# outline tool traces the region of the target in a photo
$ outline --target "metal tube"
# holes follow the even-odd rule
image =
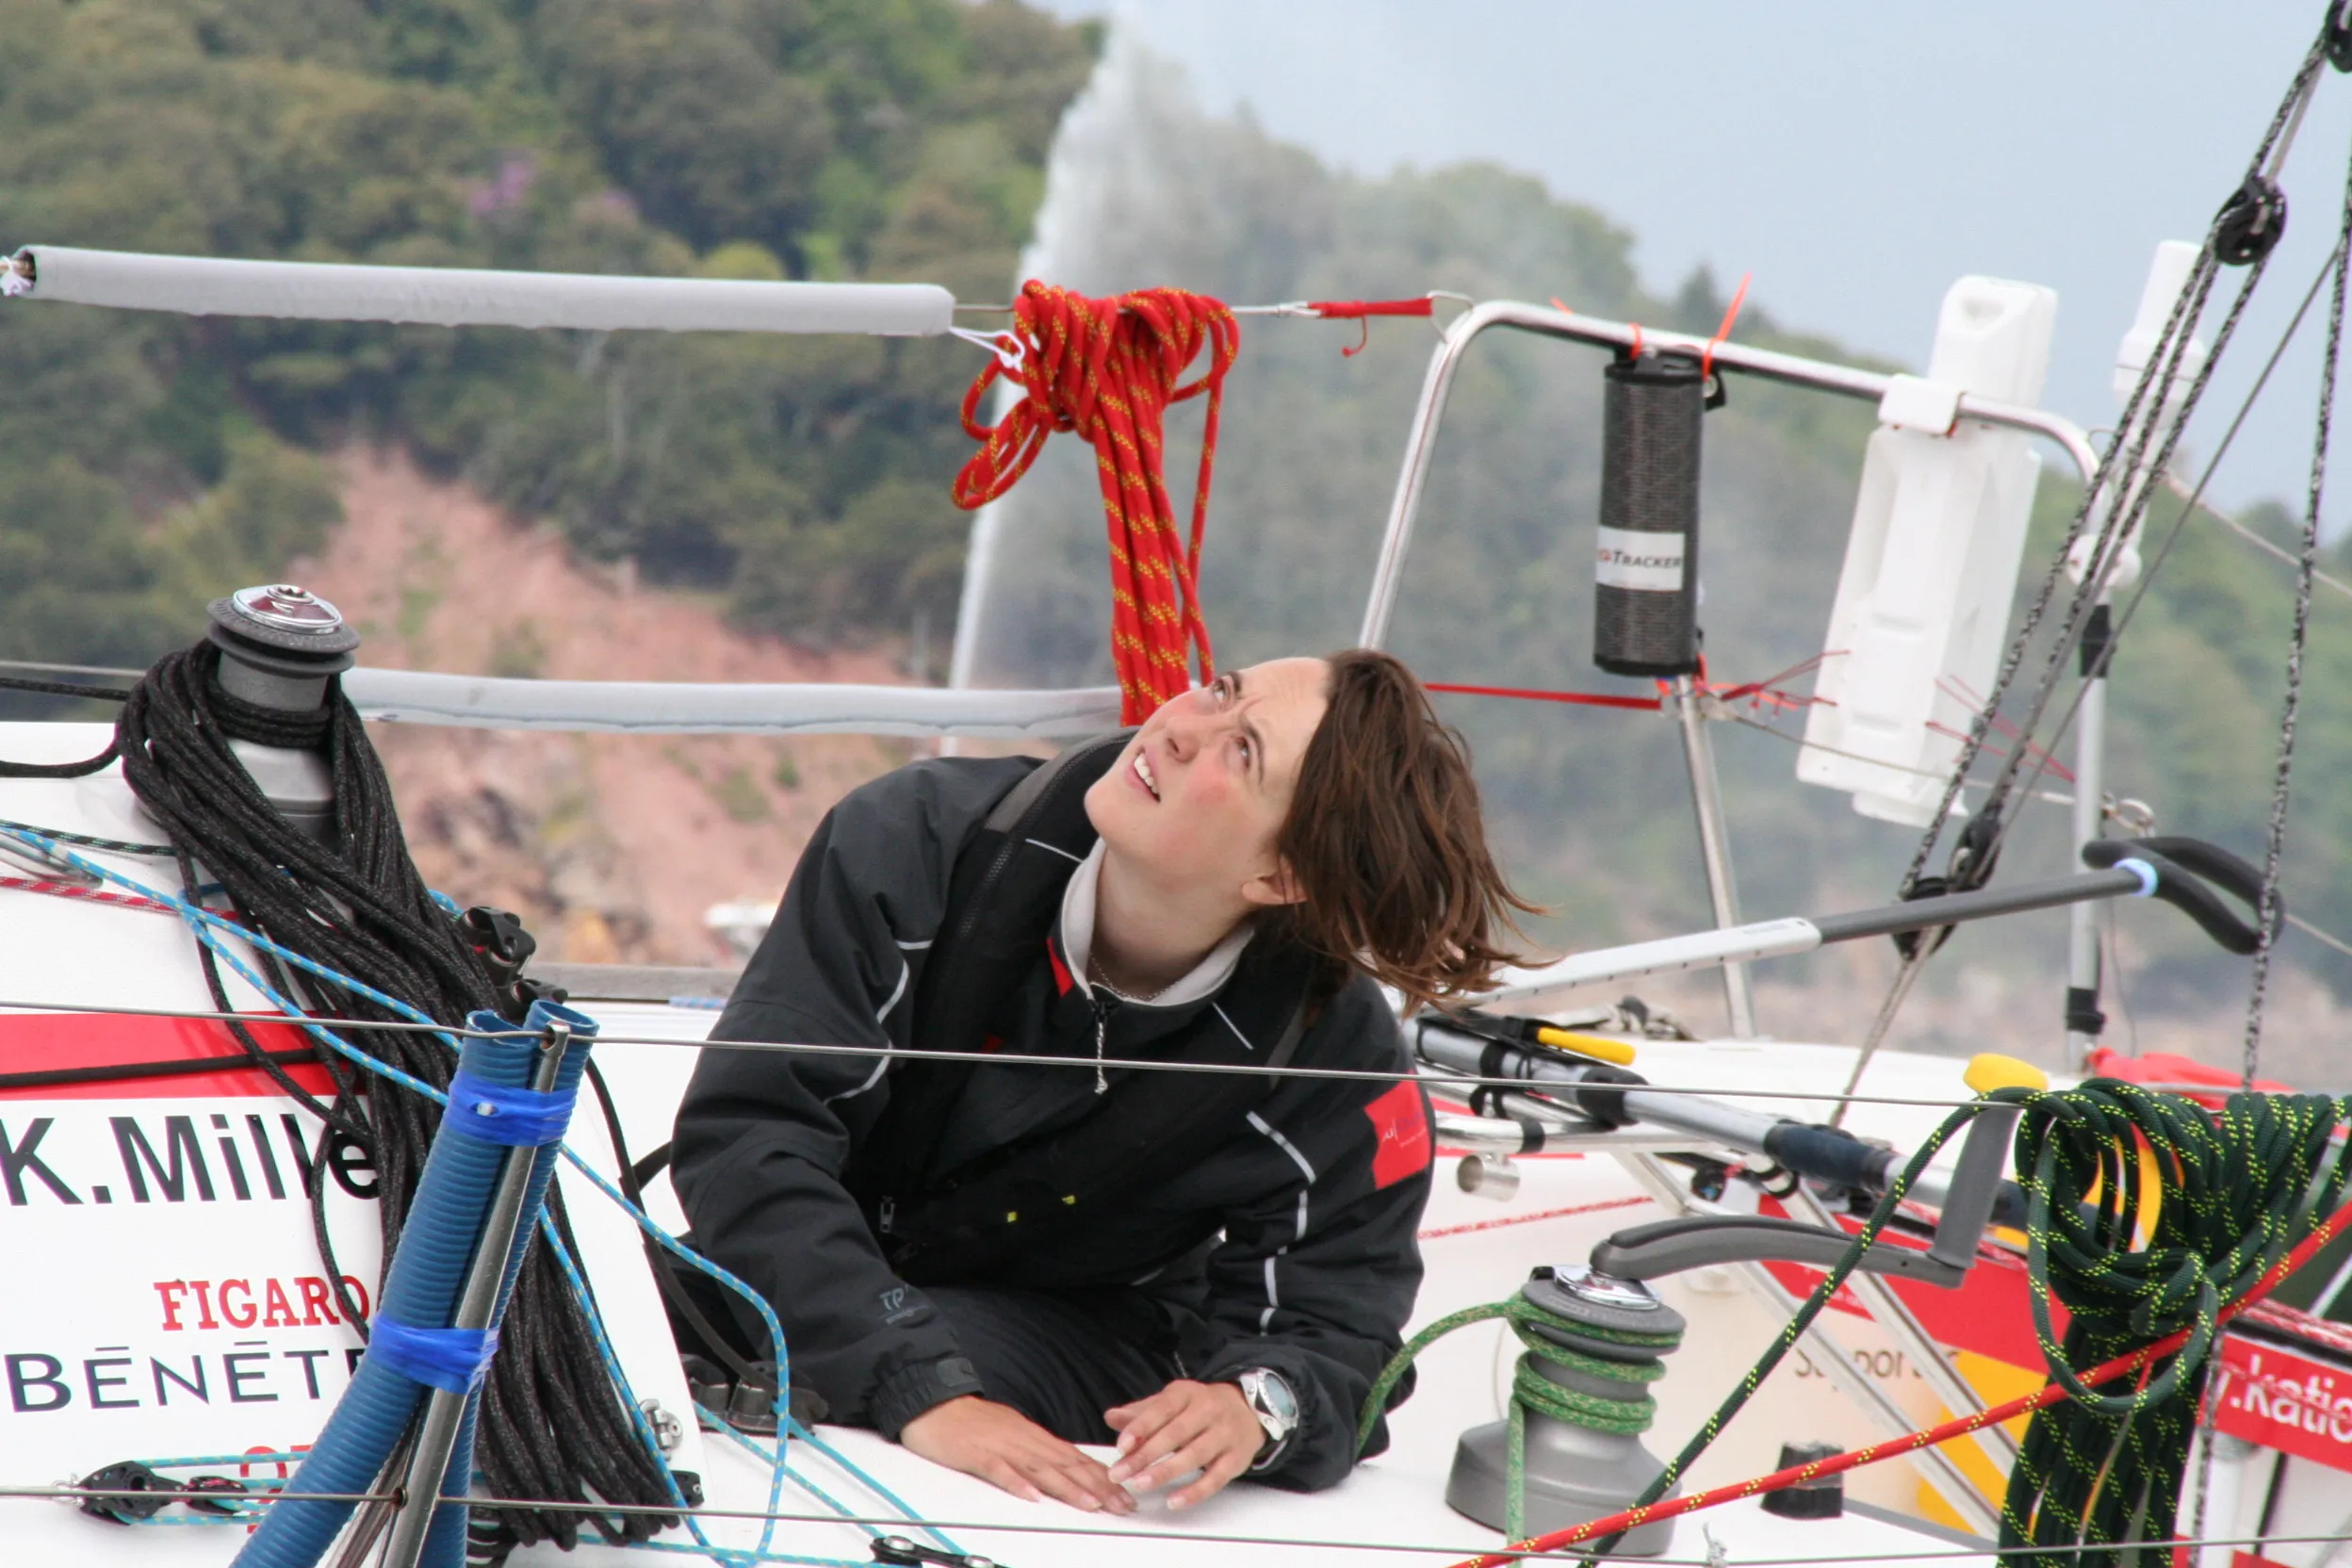
[[[1690,677],[1675,677],[1674,690],[1708,890],[1717,928],[1729,930],[1740,924],[1736,876],[1731,858],[1718,776],[1699,697]],[[1753,1038],[1756,1033],[1753,999],[1745,965],[1728,960],[1722,967],[1731,1035],[1737,1038]]]
[[[435,1388],[429,1396],[383,1560],[387,1568],[416,1568],[437,1508],[443,1483],[469,1396]],[[489,1327],[521,1225],[521,1213],[539,1150],[526,1145],[509,1151],[450,1327],[479,1331]],[[569,1025],[555,1021],[542,1038],[531,1087],[541,1092],[551,1090],[572,1037]]]
[[[1745,924],[1728,931],[1705,931],[1575,955],[1544,967],[1501,971],[1494,987],[1480,997],[1482,1002],[1524,997],[1592,984],[1703,969],[1732,960],[1745,961],[1813,951],[1823,943],[1822,932],[1810,921],[1796,916]]]
[[[496,728],[664,734],[699,733],[764,734],[850,733],[1016,739],[1096,735],[1119,727],[1119,694],[1116,687],[1026,691],[825,683],[776,683],[580,681],[478,677],[360,666],[341,676],[343,694],[370,721]]]
[[[524,272],[484,270],[270,261],[121,253],[37,244],[17,252],[12,269],[26,299],[199,315],[544,328],[939,335],[952,325],[954,297],[937,285],[819,283]]]
[[[2079,852],[2081,846],[2104,835],[2104,775],[2108,681],[2103,668],[2085,678],[2077,714],[2077,750],[2072,815],[2072,847]],[[2069,924],[2069,988],[2076,996],[2086,992],[2095,1006],[2102,983],[2097,905],[2086,901],[2071,907]],[[2068,1030],[2068,1061],[2082,1065],[2099,1043],[2096,1034]]]
[[[1813,951],[1826,943],[1921,929],[2112,897],[2141,895],[2148,889],[2138,872],[2120,866],[2109,870],[1812,918],[1789,917],[1578,954],[1540,968],[1505,970],[1481,1001],[1507,1000],[1589,985]]]
[[[1962,922],[2120,896],[2138,896],[2150,890],[2140,873],[2122,865],[2111,869],[1894,905],[1845,914],[1814,918],[1823,944],[1907,931],[1930,929]]]
[[[1439,428],[1462,356],[1478,335],[1497,325],[1607,349],[1630,349],[1638,337],[1645,349],[1699,357],[1710,355],[1714,367],[1874,402],[1884,397],[1891,379],[1885,374],[1733,343],[1648,329],[1509,300],[1478,303],[1446,328],[1431,359],[1411,429],[1358,640],[1363,646],[1380,647],[1387,632]],[[1959,417],[2040,435],[2062,449],[2085,482],[2096,474],[2100,462],[2082,429],[2058,414],[1964,394],[1957,404]]]
[[[1400,473],[1384,532],[1358,642],[1365,648],[1382,647],[1389,627],[1435,443],[1460,359],[1473,339],[1490,324],[1484,305],[1474,307],[1445,329],[1426,372],[1424,384],[1409,432]]]
[[[1788,1120],[1784,1117],[1750,1110],[1702,1095],[1646,1092],[1638,1086],[1625,1089],[1625,1102],[1627,1112],[1642,1123],[1669,1128],[1748,1152],[1763,1152],[1768,1135]]]

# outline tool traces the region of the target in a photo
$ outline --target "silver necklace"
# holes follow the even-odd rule
[[[1135,1004],[1152,1004],[1172,986],[1173,981],[1147,993],[1132,993],[1122,989],[1111,981],[1097,956],[1089,953],[1086,969],[1090,982],[1099,986],[1121,1002]]]

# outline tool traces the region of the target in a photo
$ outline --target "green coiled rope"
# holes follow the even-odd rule
[[[2352,1099],[2235,1093],[2217,1113],[2180,1097],[2103,1079],[2030,1108],[2017,1134],[2016,1161],[2028,1195],[2029,1283],[2035,1332],[2052,1377],[2071,1397],[2034,1415],[2015,1464],[2002,1509],[2002,1545],[2065,1547],[2064,1561],[2097,1568],[2144,1554],[2072,1548],[2149,1543],[2146,1556],[2167,1562],[2188,1452],[2222,1306],[2247,1293],[2275,1262],[2342,1204],[2352,1168],[2333,1134],[2352,1116]],[[2086,1388],[2076,1373],[2186,1327],[2189,1342],[2146,1378]],[[2063,1342],[2053,1332],[2050,1303],[2053,1295],[2071,1315]]]
[[[1592,1325],[1562,1316],[1519,1296],[1509,1299],[1463,1310],[1436,1320],[1408,1341],[1389,1362],[1372,1386],[1360,1417],[1356,1446],[1360,1454],[1397,1381],[1426,1347],[1462,1328],[1499,1318],[1508,1322],[1525,1348],[1514,1369],[1509,1415],[1506,1533],[1515,1541],[1524,1529],[1526,1419],[1529,1411],[1599,1431],[1638,1436],[1656,1419],[1656,1402],[1642,1388],[1665,1375],[1659,1357],[1679,1346],[1680,1333],[1650,1335]],[[1555,1342],[1537,1331],[1543,1327],[1649,1352],[1642,1361],[1618,1361],[1589,1355]],[[1563,1386],[1542,1374],[1538,1360],[1625,1387],[1622,1396],[1607,1396]]]

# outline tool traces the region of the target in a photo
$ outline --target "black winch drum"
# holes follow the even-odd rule
[[[1697,602],[1699,482],[1706,378],[1697,363],[1679,357],[1647,356],[1612,363],[1605,372],[1602,475],[1594,604],[1594,663],[1609,673],[1640,678],[1690,675],[1699,669]]]

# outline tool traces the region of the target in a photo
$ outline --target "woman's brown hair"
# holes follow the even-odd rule
[[[1505,932],[1516,933],[1514,911],[1541,912],[1509,888],[1488,848],[1467,749],[1460,735],[1440,721],[1419,681],[1399,661],[1375,650],[1352,649],[1329,658],[1328,707],[1302,760],[1288,816],[1275,842],[1303,898],[1268,913],[1282,934],[1323,957],[1392,987],[1415,1007],[1486,989],[1496,971],[1520,956],[1499,945]]]

